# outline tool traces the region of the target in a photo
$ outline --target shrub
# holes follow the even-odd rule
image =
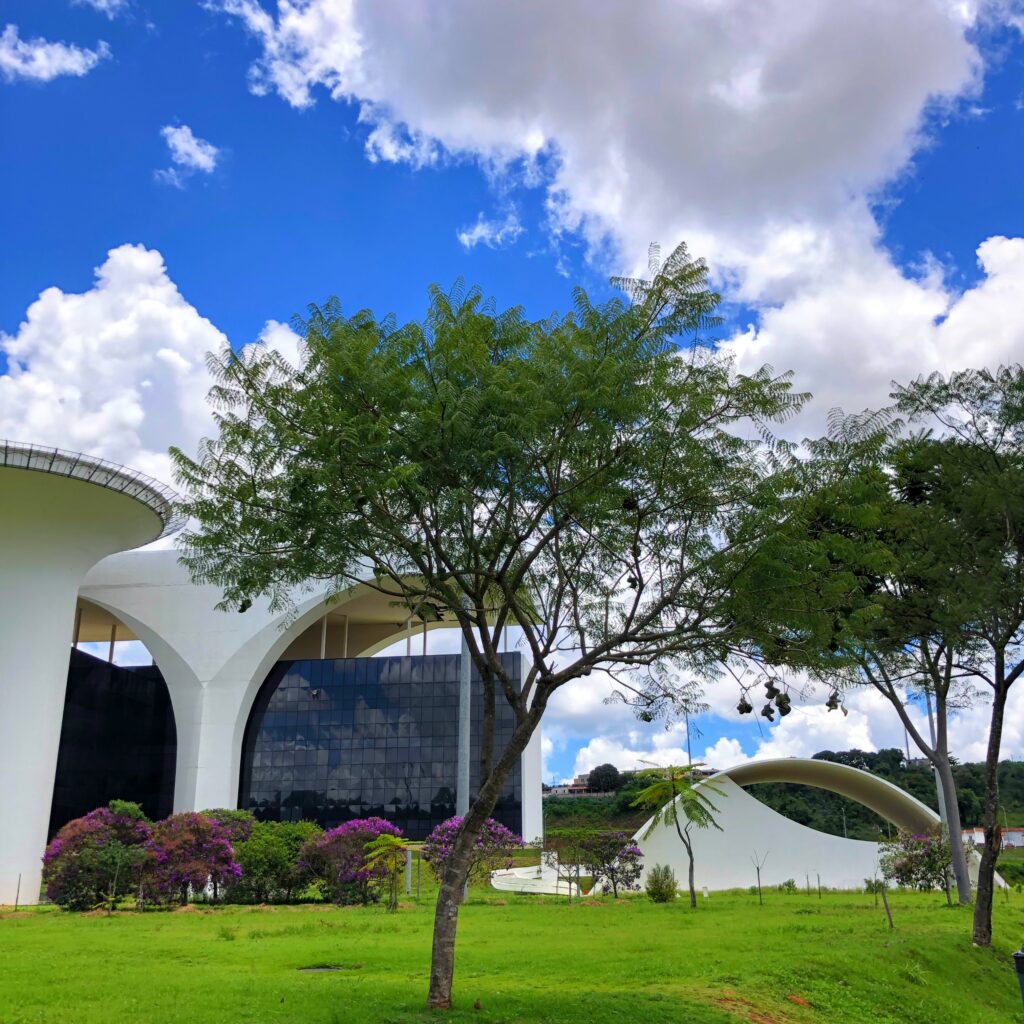
[[[151,857],[147,870],[150,894],[162,901],[178,900],[183,905],[187,903],[190,893],[204,892],[208,885],[223,885],[240,877],[241,872],[228,836],[230,830],[205,814],[197,812],[185,812],[172,815],[155,825],[149,846]]]
[[[612,888],[613,896],[617,898],[620,890],[640,890],[639,880],[642,870],[642,851],[632,841],[630,836],[623,832],[596,832],[585,837],[582,843],[582,858],[595,886],[600,882],[607,882]]]
[[[778,891],[782,893],[791,894],[795,894],[797,891],[797,884],[795,879],[790,878],[781,883],[778,884]]]
[[[896,839],[882,843],[883,851],[880,856],[879,864],[883,877],[901,886],[926,891],[936,888],[945,889],[951,860],[950,847],[940,824],[926,834],[914,835],[901,831]]]
[[[87,910],[104,903],[110,906],[120,897],[137,889],[148,854],[152,831],[137,804],[114,800],[113,807],[98,808],[64,825],[47,847],[43,857],[43,880],[48,898],[66,910]]]
[[[668,903],[676,898],[678,886],[674,872],[670,866],[658,864],[651,868],[646,879],[645,888],[648,896],[654,903]]]
[[[241,877],[230,885],[225,898],[235,902],[254,903],[291,902],[305,883],[304,872],[299,865],[300,852],[304,844],[319,837],[323,832],[316,824],[307,821],[291,822],[264,821],[254,823],[249,837],[235,847],[237,860],[241,869]]]
[[[513,863],[510,855],[512,850],[521,848],[525,845],[522,838],[492,818],[487,818],[476,839],[471,859],[468,876],[469,880],[480,880],[489,877],[491,872],[502,867],[511,867]],[[421,855],[439,881],[453,849],[456,837],[463,825],[463,817],[453,816],[435,827],[423,844]]]
[[[235,848],[250,838],[255,824],[255,818],[249,810],[226,808],[218,808],[202,811],[206,816],[221,825],[229,842]]]
[[[401,836],[401,831],[394,824],[378,817],[355,819],[306,840],[299,851],[298,865],[302,876],[319,884],[325,897],[338,904],[363,904],[378,901],[386,870],[382,867],[372,867],[367,864],[366,846],[382,834]]]

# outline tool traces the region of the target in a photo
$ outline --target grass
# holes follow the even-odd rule
[[[995,949],[973,949],[969,943],[970,910],[948,908],[938,894],[891,893],[896,930],[890,932],[871,895],[845,893],[766,895],[763,908],[747,893],[717,893],[691,912],[682,900],[659,907],[642,898],[566,903],[543,897],[500,898],[480,891],[473,894],[461,913],[454,1009],[449,1017],[424,1012],[433,899],[414,900],[391,916],[378,907],[188,908],[185,912],[116,913],[113,917],[64,914],[50,907],[0,915],[0,1023],[7,1024],[108,1024],[111,1020],[167,1024],[306,1022],[310,1024],[405,1024],[424,1021],[637,1024],[684,1021],[688,1024],[920,1024],[964,1019],[976,1024],[1024,1022],[1020,994],[1008,954],[1024,939],[1024,898],[997,901]]]

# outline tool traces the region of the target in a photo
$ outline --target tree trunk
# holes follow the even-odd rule
[[[535,701],[528,717],[519,724],[470,807],[445,868],[435,909],[430,978],[427,1004],[429,1009],[450,1009],[455,961],[455,946],[459,908],[464,896],[476,838],[484,822],[493,810],[505,781],[515,761],[525,748],[543,713],[543,705]]]
[[[995,671],[995,691],[993,699],[990,730],[984,770],[984,814],[983,823],[984,841],[978,875],[977,895],[974,914],[972,941],[978,946],[990,946],[992,937],[992,913],[995,866],[999,851],[998,807],[999,803],[997,773],[1007,689],[1004,684],[1002,659],[997,651]]]
[[[972,898],[970,880],[962,834],[962,826],[956,794],[956,786],[948,756],[937,758],[934,763],[941,781],[944,803],[944,817],[948,833],[953,874],[955,879],[959,904],[970,905]]]
[[[690,907],[694,909],[697,907],[697,903],[694,878],[694,859],[691,846],[687,843],[688,861],[688,883],[689,889]]]

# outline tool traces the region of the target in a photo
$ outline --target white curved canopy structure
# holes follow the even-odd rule
[[[4,774],[0,793],[0,903],[13,902],[17,892],[33,903],[40,887],[40,855],[45,841],[60,733],[70,645],[79,586],[89,569],[108,554],[148,543],[176,529],[172,491],[141,474],[100,459],[30,444],[0,442],[0,544],[2,571],[0,594],[0,766]]]
[[[715,890],[752,886],[757,878],[753,860],[762,863],[761,880],[768,887],[794,878],[798,883],[845,889],[862,887],[866,879],[878,876],[879,845],[875,842],[845,839],[809,828],[783,816],[746,792],[742,787],[759,783],[795,783],[825,789],[863,804],[900,829],[919,834],[937,825],[940,819],[934,811],[902,789],[867,772],[842,764],[817,759],[791,758],[752,762],[719,772],[699,782],[716,808],[715,817],[721,829],[692,829],[690,835],[695,854],[695,886]],[[649,833],[650,819],[632,837],[644,854],[643,876],[656,864],[671,865],[681,886],[686,884],[689,859],[673,825],[662,824]],[[566,888],[550,868],[525,867],[493,874],[492,885],[508,891],[555,893]],[[978,857],[976,853],[968,856],[972,880],[976,880]],[[997,874],[996,885],[1005,884]]]

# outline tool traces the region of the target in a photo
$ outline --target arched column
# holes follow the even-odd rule
[[[70,456],[59,470],[17,468],[0,464],[0,550],[3,569],[0,631],[0,904],[37,902],[58,753],[77,594],[82,579],[95,563],[110,553],[153,540],[164,529],[161,517],[142,501],[113,488],[127,475],[87,460],[70,463]],[[88,482],[68,475],[79,465],[92,466],[105,483]],[[62,456],[52,452],[51,466]]]

